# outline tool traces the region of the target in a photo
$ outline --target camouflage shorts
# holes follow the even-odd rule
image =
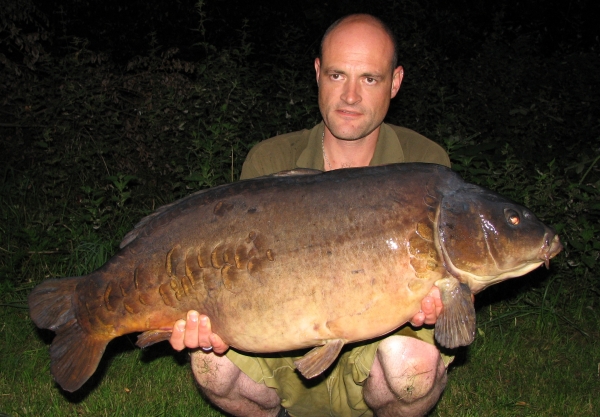
[[[322,375],[307,381],[295,371],[293,361],[306,352],[298,352],[298,356],[266,355],[255,355],[243,354],[232,349],[228,350],[227,357],[246,374],[255,381],[276,389],[283,407],[287,409],[292,416],[329,417],[346,417],[373,416],[372,412],[363,400],[362,385],[369,375],[370,369],[374,361],[376,351],[382,339],[373,342],[356,344],[344,348],[337,362]],[[394,334],[412,337],[433,344],[433,329],[414,330],[409,326],[405,326]],[[443,360],[447,367],[454,357],[442,354]]]

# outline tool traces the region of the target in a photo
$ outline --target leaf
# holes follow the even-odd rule
[[[595,257],[587,255],[583,255],[585,256],[582,256],[582,260],[588,268],[593,269],[594,269],[596,265],[596,261]]]
[[[186,181],[201,182],[205,181],[207,178],[206,176],[201,173],[197,172],[192,173],[192,174],[185,178]]]
[[[519,114],[523,115],[527,115],[529,113],[529,109],[523,108],[518,108],[510,110],[509,114],[512,115]]]

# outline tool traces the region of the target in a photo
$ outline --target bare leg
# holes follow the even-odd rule
[[[439,352],[434,346],[414,338],[399,336],[392,336],[381,342],[368,378],[365,383],[363,393],[365,401],[378,417],[401,416],[423,416],[435,405],[444,389],[447,381],[446,369]]]
[[[218,356],[213,353],[206,353],[200,350],[192,353],[191,358],[192,371],[203,392],[210,401],[223,410],[235,416],[242,417],[276,417],[280,407],[280,399],[275,390],[263,384],[256,383],[239,369],[225,356]]]

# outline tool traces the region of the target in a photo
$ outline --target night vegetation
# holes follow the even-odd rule
[[[124,337],[110,345],[101,370],[80,392],[65,395],[51,380],[47,347],[51,333],[37,331],[27,316],[26,297],[30,289],[44,278],[83,275],[100,266],[115,252],[122,237],[144,215],[195,190],[237,180],[246,153],[257,142],[280,133],[311,127],[320,120],[312,65],[322,33],[332,21],[345,14],[364,10],[384,18],[397,33],[406,79],[388,114],[388,122],[411,128],[440,143],[449,151],[455,169],[467,180],[492,189],[523,204],[558,231],[566,248],[545,271],[540,269],[523,278],[499,284],[477,297],[479,334],[472,347],[460,351],[446,391],[432,416],[600,416],[600,94],[600,43],[597,26],[598,4],[592,1],[506,0],[489,5],[475,0],[437,1],[301,2],[153,2],[0,0],[0,310],[0,412],[13,416],[65,415],[221,415],[203,401],[193,385],[185,353],[176,354],[166,345],[135,351],[132,338]]]

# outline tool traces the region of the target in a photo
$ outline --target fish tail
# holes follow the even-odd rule
[[[50,348],[51,370],[54,379],[64,390],[72,392],[80,388],[94,372],[110,339],[100,339],[90,336],[81,326],[76,317],[73,302],[76,285],[82,281],[79,277],[55,280],[53,279],[45,281],[36,287],[29,295],[28,299],[30,316],[37,327],[53,330],[56,334]]]

